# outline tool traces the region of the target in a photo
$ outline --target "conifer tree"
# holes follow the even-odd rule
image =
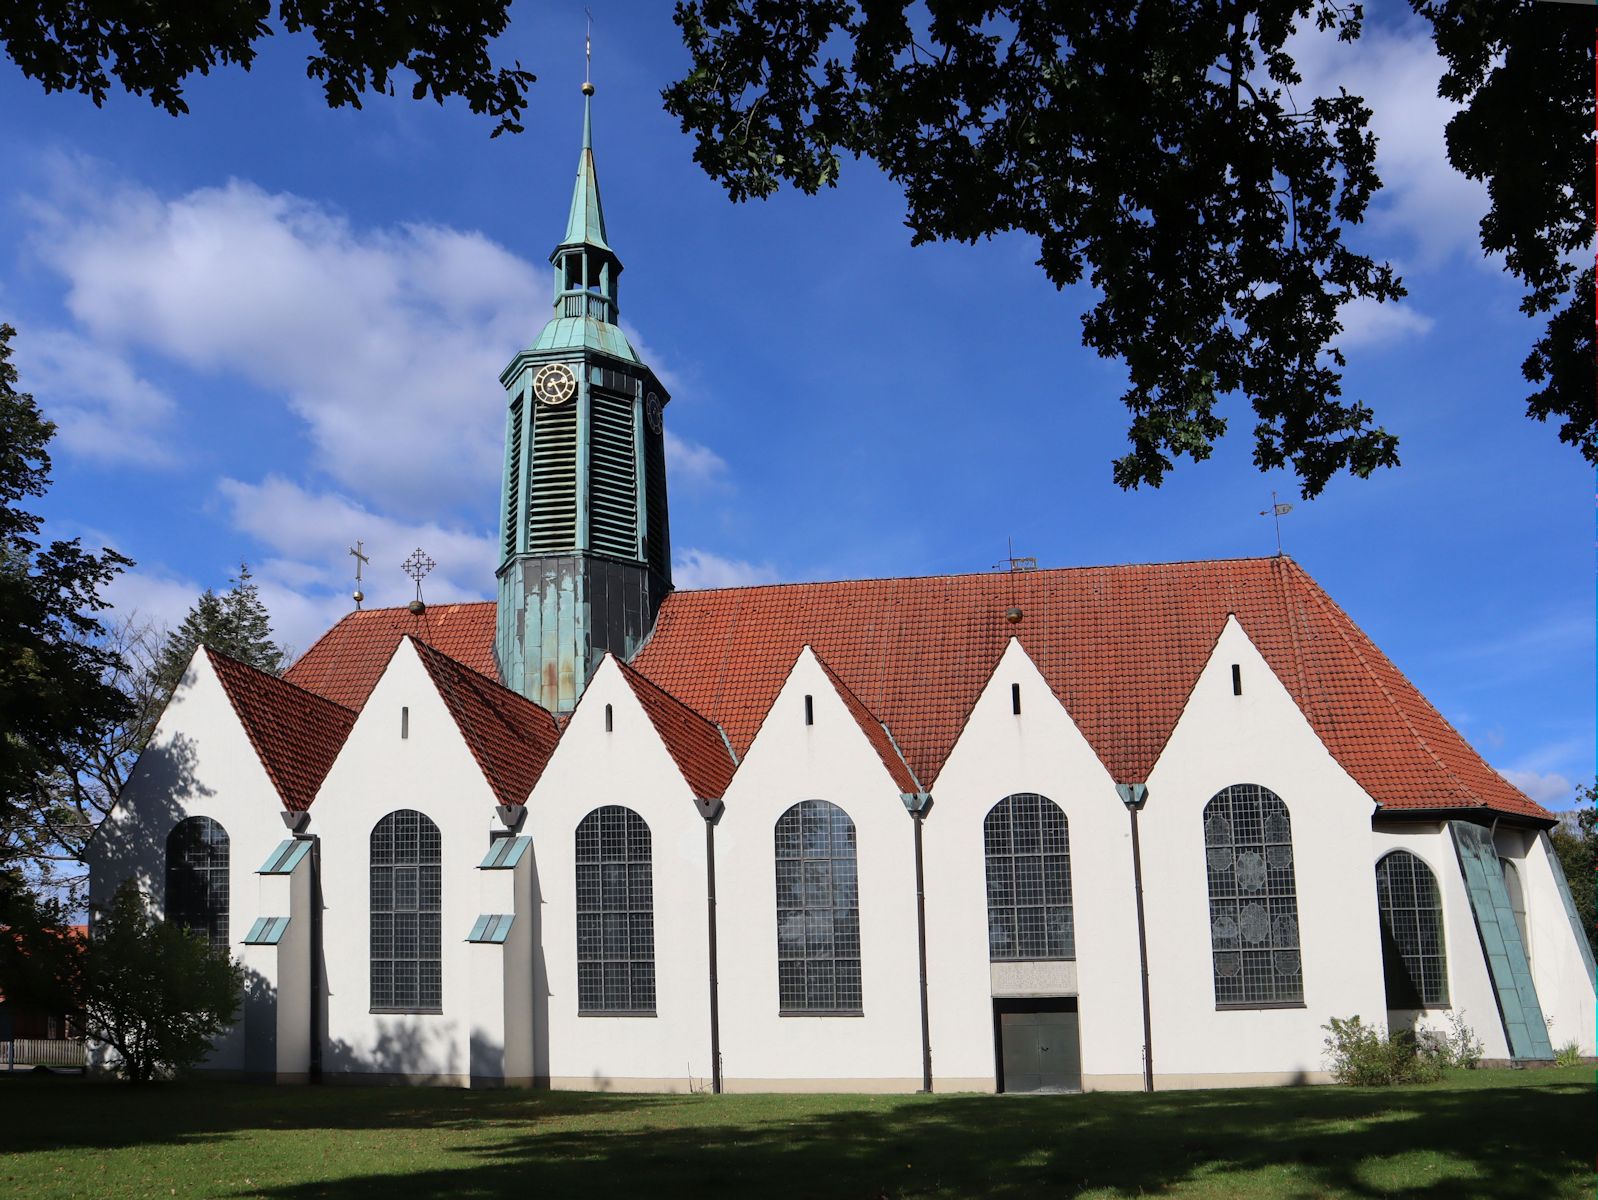
[[[273,640],[270,617],[247,563],[241,562],[237,575],[232,578],[230,588],[219,594],[208,587],[199,597],[177,629],[167,636],[156,665],[156,675],[163,697],[171,696],[197,646],[203,645],[276,676],[288,666],[288,650]]]

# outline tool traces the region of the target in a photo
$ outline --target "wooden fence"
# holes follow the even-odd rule
[[[0,1069],[24,1069],[36,1066],[63,1067],[83,1069],[87,1066],[84,1042],[76,1039],[18,1039],[0,1041]]]

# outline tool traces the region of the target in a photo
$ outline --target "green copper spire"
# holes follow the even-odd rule
[[[565,236],[561,242],[562,246],[587,245],[609,250],[592,145],[591,116],[592,84],[584,84],[584,116],[582,147]]]

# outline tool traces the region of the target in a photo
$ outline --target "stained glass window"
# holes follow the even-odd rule
[[[580,1013],[654,1013],[656,1001],[655,986],[651,832],[641,816],[626,807],[612,805],[596,809],[583,819],[576,830],[576,895],[578,998]]]
[[[1215,993],[1217,1007],[1251,1007],[1303,1003],[1303,988],[1290,817],[1283,801],[1265,787],[1243,783],[1222,790],[1205,807],[1203,816]]]
[[[373,829],[370,842],[370,1004],[374,1010],[437,1011],[442,1007],[441,958],[441,838],[436,824],[415,810],[399,810],[384,817]]]
[[[1443,922],[1440,895],[1433,873],[1424,861],[1408,851],[1398,850],[1385,855],[1375,867],[1388,1008],[1401,1009],[1447,1005],[1449,1000]]]
[[[229,946],[230,887],[229,878],[229,837],[222,825],[210,817],[198,816],[181,820],[169,833],[166,845],[166,913],[168,921],[204,935],[214,949],[227,950]]]
[[[984,825],[990,959],[997,960],[1075,959],[1068,830],[1066,815],[1052,800],[1034,793],[1019,793],[1001,800],[987,815]]]
[[[785,1013],[858,1013],[862,1011],[856,836],[854,824],[843,810],[823,800],[805,800],[787,810],[775,825],[779,990],[779,1009]]]

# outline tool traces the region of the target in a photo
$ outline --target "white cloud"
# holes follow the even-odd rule
[[[18,368],[45,415],[56,423],[59,444],[72,452],[101,461],[165,466],[178,461],[171,441],[170,422],[176,406],[164,391],[145,379],[121,355],[66,330],[34,329],[16,341]]]
[[[362,587],[367,608],[398,605],[412,599],[415,587],[399,566],[412,551],[420,546],[437,564],[423,582],[423,596],[434,603],[484,599],[498,560],[495,538],[430,521],[410,521],[376,512],[340,493],[311,491],[281,477],[270,476],[255,484],[227,478],[218,485],[234,527],[258,540],[274,553],[259,564],[257,579],[279,637],[302,650],[352,607],[355,562],[348,550],[360,538],[371,564],[365,567]]]
[[[675,553],[672,568],[674,585],[684,590],[745,586],[778,582],[778,572],[768,563],[758,564],[726,558],[695,548],[686,548]]]
[[[527,289],[542,286],[548,274],[479,234],[420,224],[361,231],[324,206],[237,180],[170,199],[133,186],[86,187],[87,165],[65,167],[51,205],[34,204],[36,252],[68,281],[67,306],[89,338],[102,345],[146,348],[196,370],[237,377],[282,397],[307,424],[313,462],[347,492],[399,512],[424,515],[480,496],[484,481],[498,477],[503,409],[496,375],[515,350],[531,341]]]
[[[1503,777],[1533,800],[1551,809],[1561,809],[1571,806],[1574,801],[1575,783],[1566,776],[1557,772],[1544,773],[1531,770],[1502,770]]]
[[[1337,314],[1344,330],[1335,343],[1343,350],[1384,345],[1424,336],[1434,327],[1433,319],[1409,307],[1389,302],[1384,304],[1367,297],[1355,299],[1344,304]]]
[[[729,472],[728,464],[713,449],[677,435],[668,429],[663,433],[668,479],[674,485],[681,484],[691,487],[710,487],[726,483]]]
[[[1289,44],[1306,82],[1293,90],[1302,109],[1314,95],[1336,96],[1339,85],[1364,98],[1372,112],[1371,129],[1378,139],[1377,170],[1385,186],[1374,197],[1368,219],[1374,228],[1399,234],[1411,244],[1407,254],[1424,267],[1435,267],[1456,253],[1480,260],[1479,222],[1488,207],[1485,187],[1454,170],[1447,162],[1444,127],[1458,107],[1436,95],[1443,65],[1423,20],[1413,17],[1396,26],[1378,26],[1367,20],[1363,36],[1354,43],[1338,43],[1334,34],[1302,29]]]
[[[145,569],[134,568],[119,575],[107,588],[104,595],[112,606],[110,612],[101,615],[103,621],[112,622],[127,619],[151,623],[159,627],[172,627],[180,624],[205,586],[157,568]]]

